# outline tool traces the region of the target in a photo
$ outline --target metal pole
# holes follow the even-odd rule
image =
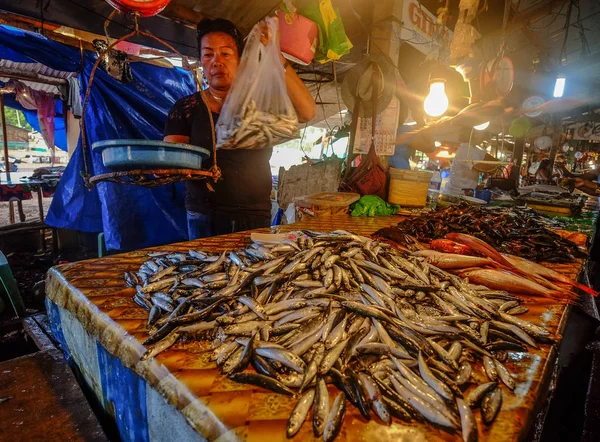
[[[8,135],[7,131],[5,113],[4,98],[2,94],[0,94],[0,114],[2,130],[2,134],[4,151],[4,159],[7,181],[11,181],[10,174],[10,168],[8,146]]]
[[[519,186],[520,175],[523,162],[525,139],[524,137],[519,137],[514,139],[515,143],[513,153],[514,151],[513,162],[513,168],[511,172],[510,178],[515,180],[517,187]]]
[[[556,113],[553,117],[553,136],[552,145],[549,154],[549,158],[550,163],[549,167],[550,175],[549,180],[552,181],[552,176],[555,160],[557,153],[560,141],[561,141],[562,130],[561,117]]]

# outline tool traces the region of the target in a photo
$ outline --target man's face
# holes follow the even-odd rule
[[[214,32],[204,36],[201,41],[201,50],[200,54],[202,67],[205,75],[208,81],[209,86],[217,90],[228,90],[231,86],[236,74],[239,63],[239,56],[235,40],[228,34],[221,32]]]

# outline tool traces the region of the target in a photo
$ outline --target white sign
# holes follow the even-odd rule
[[[594,123],[580,123],[569,127],[570,130],[573,130],[573,140],[581,140],[600,141],[600,122],[596,122]]]
[[[377,116],[376,120],[375,145],[377,154],[386,156],[393,155],[395,150],[395,144],[400,108],[400,104],[397,97],[393,97],[388,107]],[[356,138],[353,151],[354,154],[366,154],[370,150],[372,133],[371,117],[365,118],[359,117]]]
[[[451,39],[452,33],[448,28],[437,23],[437,18],[416,0],[405,0],[403,6],[403,25],[400,36],[401,38],[426,55],[439,48],[442,43],[448,43]]]

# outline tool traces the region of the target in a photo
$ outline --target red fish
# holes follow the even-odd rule
[[[482,255],[492,259],[498,263],[512,270],[516,270],[518,274],[523,274],[510,262],[491,246],[485,242],[473,236],[460,233],[448,233],[445,237],[451,240],[456,241],[473,249]]]
[[[558,302],[564,302],[571,303],[576,300],[577,295],[570,292],[563,292],[549,289],[525,278],[497,270],[486,269],[464,272],[462,275],[468,277],[470,282],[484,285],[492,289],[505,290],[511,293],[539,296],[550,298]]]
[[[540,277],[545,278],[564,283],[573,287],[576,287],[593,296],[598,296],[598,293],[589,287],[571,280],[566,276],[544,266],[520,257],[514,256],[507,254],[503,254],[510,262],[529,273],[534,274]]]
[[[495,263],[487,257],[478,257],[465,255],[444,253],[432,250],[424,250],[422,251],[413,252],[413,256],[424,256],[430,264],[442,269],[463,269],[473,267],[483,267],[487,265],[492,265]]]
[[[431,249],[441,252],[454,254],[475,256],[479,254],[475,250],[467,245],[461,244],[451,240],[447,239],[436,239],[431,241],[430,245]]]
[[[445,236],[471,247],[478,252],[487,257],[495,261],[499,267],[507,270],[511,272],[515,275],[523,277],[539,285],[544,286],[551,291],[550,297],[558,299],[560,298],[554,295],[561,289],[551,282],[547,280],[545,275],[538,271],[537,272],[530,266],[525,265],[524,260],[520,263],[512,262],[484,241],[470,235],[458,233],[450,233]],[[572,301],[578,296],[571,291],[564,291],[563,295],[570,301]],[[590,293],[590,289],[586,288],[586,292]]]

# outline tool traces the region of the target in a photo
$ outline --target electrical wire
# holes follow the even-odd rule
[[[515,48],[512,48],[511,51],[513,55],[527,49],[531,48],[533,46],[532,42],[527,44],[522,44]],[[600,10],[590,14],[586,16],[580,20],[582,23],[599,14],[600,14]],[[566,53],[569,55],[573,54],[577,52],[577,50],[572,51]],[[576,24],[575,23],[570,26],[576,26]],[[544,28],[539,28],[542,29]]]
[[[585,29],[581,22],[581,12],[580,1],[576,0],[575,6],[576,6],[578,10],[576,23],[572,26],[579,28],[579,35],[582,45],[582,55],[587,56],[591,55],[589,44],[587,38],[585,34]]]
[[[539,30],[547,28],[551,26],[556,20],[559,16],[564,16],[564,14],[562,14],[562,11],[566,5],[569,1],[570,0],[565,0],[560,9],[555,15],[551,22],[546,25],[539,27],[531,27],[529,24],[527,27],[532,30]],[[546,18],[552,14],[548,14],[548,15],[542,18],[541,18],[534,23],[536,23]]]
[[[343,125],[344,118],[343,118],[340,94],[339,91],[339,86],[337,80],[337,75],[336,64],[335,60],[333,61],[332,62],[332,67],[334,79],[334,85],[336,92],[336,96],[338,105],[338,109],[340,120],[340,124]],[[333,136],[333,132],[331,135]]]
[[[325,105],[323,104],[323,100],[320,93],[321,83],[317,83],[316,86],[316,99],[317,97],[322,107],[324,116],[324,120],[329,130],[331,131],[331,126],[330,126],[326,116],[325,115]],[[316,76],[316,72],[314,68],[314,62],[312,66],[313,67],[313,71],[315,74],[315,78]]]
[[[311,159],[306,152],[303,147],[303,142],[306,132],[306,130],[308,126],[308,122],[306,122],[303,130],[302,135],[300,142],[300,148],[304,154],[304,155],[306,159],[311,160]]]
[[[567,12],[567,18],[565,24],[565,35],[560,53],[559,54],[559,61],[561,65],[565,66],[568,62],[566,50],[567,48],[567,44],[570,26],[572,8],[575,0],[571,0]]]

